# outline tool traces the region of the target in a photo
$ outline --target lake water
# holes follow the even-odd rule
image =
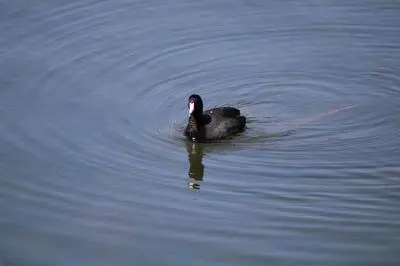
[[[260,0],[236,1],[162,1],[116,0],[26,1],[0,1],[0,266],[33,265],[38,266],[141,265],[400,265],[400,2],[385,0],[343,1],[264,1]],[[181,133],[188,120],[187,98],[193,92],[202,96],[206,108],[227,105],[238,107],[248,119],[247,131],[232,139],[204,145],[187,143]]]

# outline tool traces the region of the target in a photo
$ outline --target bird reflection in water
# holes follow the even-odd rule
[[[203,179],[204,173],[204,166],[202,162],[203,157],[204,153],[204,147],[202,143],[188,141],[187,144],[187,148],[189,164],[188,179],[188,184],[189,188],[196,189],[200,189],[200,184]]]

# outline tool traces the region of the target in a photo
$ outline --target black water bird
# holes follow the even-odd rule
[[[189,140],[202,142],[210,140],[214,140],[223,139],[236,134],[244,130],[246,122],[246,117],[240,115],[240,110],[233,107],[220,107],[207,110],[203,112],[203,102],[200,96],[195,93],[188,98],[189,119],[184,134]]]

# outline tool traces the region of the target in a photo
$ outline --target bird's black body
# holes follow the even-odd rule
[[[246,118],[240,115],[240,110],[232,107],[220,107],[207,110],[203,113],[203,105],[201,97],[194,94],[189,97],[188,104],[190,111],[188,124],[185,130],[185,135],[191,140],[203,142],[209,140],[216,140],[225,138],[245,130]]]

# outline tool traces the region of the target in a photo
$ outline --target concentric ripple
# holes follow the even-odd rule
[[[400,54],[399,5],[392,1],[357,3],[342,1],[332,3],[261,1],[86,1],[41,1],[29,4],[19,1],[0,4],[0,71],[0,199],[0,263],[47,265],[114,265],[128,261],[139,265],[178,264],[221,265],[309,264],[383,263],[388,265],[399,260],[399,190]],[[187,143],[182,134],[187,121],[187,96],[193,93],[202,95],[206,108],[227,105],[239,107],[248,120],[246,131],[231,139],[205,144]]]

